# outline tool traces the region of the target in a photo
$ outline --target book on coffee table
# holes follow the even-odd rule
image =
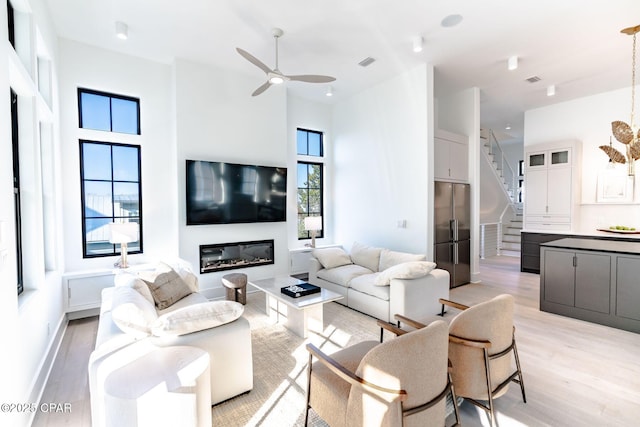
[[[320,292],[321,288],[317,286],[307,283],[303,283],[284,287],[282,287],[280,292],[293,298],[296,298]]]

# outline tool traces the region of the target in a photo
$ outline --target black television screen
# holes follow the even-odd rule
[[[244,223],[257,222],[277,222],[286,220],[286,188],[287,168],[248,165],[218,162],[186,160],[186,201],[187,225]]]

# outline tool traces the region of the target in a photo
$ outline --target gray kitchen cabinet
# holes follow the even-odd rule
[[[540,289],[540,310],[640,333],[640,280],[640,243],[602,240],[565,238],[541,244]]]

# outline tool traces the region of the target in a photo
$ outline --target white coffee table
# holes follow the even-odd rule
[[[309,330],[316,332],[322,332],[324,328],[323,321],[323,304],[344,298],[336,292],[321,288],[321,292],[297,298],[292,298],[280,292],[282,287],[307,283],[289,276],[280,276],[274,278],[251,281],[247,283],[266,293],[266,312],[274,322],[281,322],[289,329],[301,337],[306,338]]]

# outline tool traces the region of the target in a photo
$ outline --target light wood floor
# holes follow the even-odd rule
[[[470,305],[483,301],[502,293],[514,294],[516,302],[515,322],[517,343],[522,365],[528,403],[524,404],[518,387],[514,384],[507,393],[496,401],[497,416],[500,427],[519,426],[640,426],[640,335],[603,326],[538,311],[539,291],[539,275],[519,272],[519,258],[497,257],[481,261],[481,283],[465,285],[451,291],[451,299]],[[70,322],[41,402],[71,402],[73,412],[62,414],[38,413],[33,423],[35,427],[54,426],[90,426],[90,409],[86,362],[93,347],[97,325],[97,317]],[[461,407],[462,424],[468,426],[488,425],[486,414],[465,401]]]

